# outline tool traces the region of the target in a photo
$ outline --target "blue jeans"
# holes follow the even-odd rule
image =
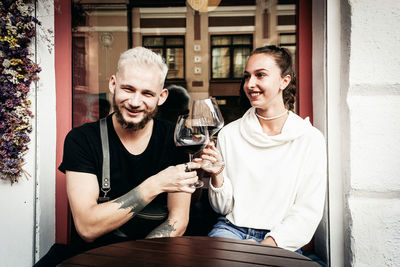
[[[270,232],[269,230],[254,229],[245,227],[239,227],[233,224],[227,219],[224,217],[220,217],[217,222],[213,227],[213,228],[208,235],[210,237],[214,237],[227,238],[244,240],[251,239],[255,239],[258,243],[265,239],[266,234]],[[302,254],[301,248],[295,252]]]
[[[265,237],[269,230],[262,230],[236,226],[229,221],[229,220],[224,217],[220,217],[209,234],[207,235],[210,237],[216,237],[236,239],[245,240],[250,239],[254,239],[260,243]]]

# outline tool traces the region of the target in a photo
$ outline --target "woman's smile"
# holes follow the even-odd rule
[[[259,91],[256,92],[250,91],[249,94],[251,97],[257,97],[261,95],[263,93]]]

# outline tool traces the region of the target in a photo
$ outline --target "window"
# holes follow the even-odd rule
[[[211,79],[241,79],[244,71],[246,62],[252,50],[252,35],[222,35],[218,36],[211,36]]]
[[[150,49],[155,52],[161,55],[165,60],[169,70],[167,76],[167,80],[176,79],[185,79],[184,70],[184,36],[143,36],[143,46]]]

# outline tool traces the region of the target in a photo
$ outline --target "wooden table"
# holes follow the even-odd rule
[[[63,262],[59,265],[64,267],[69,266],[205,266],[209,267],[220,266],[230,267],[235,266],[311,266],[318,267],[319,265],[306,257],[290,251],[275,247],[266,246],[253,242],[221,238],[213,238],[200,236],[190,237],[187,236],[183,237],[152,239],[131,241],[113,244],[91,250],[68,259]]]

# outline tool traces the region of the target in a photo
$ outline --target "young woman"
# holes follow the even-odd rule
[[[244,74],[244,91],[252,107],[239,119],[229,124],[220,131],[218,138],[218,149],[211,143],[203,152],[202,158],[213,162],[224,161],[226,167],[216,167],[207,170],[211,173],[209,196],[210,202],[215,211],[223,215],[208,235],[212,237],[219,237],[255,240],[263,244],[278,246],[295,252],[310,241],[322,217],[326,190],[326,158],[325,141],[323,135],[311,125],[308,119],[303,119],[293,113],[296,89],[291,56],[288,50],[274,46],[265,46],[254,50],[247,63]]]

